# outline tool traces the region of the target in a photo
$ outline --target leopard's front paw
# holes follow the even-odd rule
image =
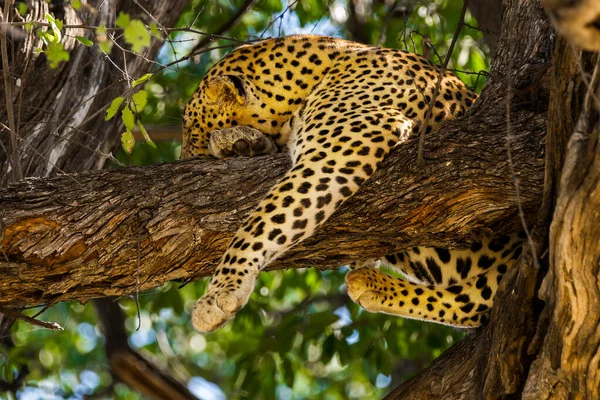
[[[196,302],[192,315],[192,323],[195,329],[201,332],[211,332],[223,326],[228,320],[232,319],[235,315],[247,302],[253,286],[254,280],[235,290],[224,292],[212,292],[210,291]]]
[[[232,318],[234,314],[228,313],[221,309],[217,303],[216,298],[211,295],[205,295],[196,302],[192,315],[192,323],[195,329],[200,332],[210,332],[219,328],[225,324],[228,320]]]
[[[209,145],[209,150],[212,155],[218,158],[230,157],[235,155],[240,156],[254,156],[275,153],[278,149],[272,139],[261,132],[253,128],[245,126],[236,126],[232,127],[213,131],[210,138]]]

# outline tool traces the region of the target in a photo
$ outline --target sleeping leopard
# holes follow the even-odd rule
[[[288,249],[310,236],[374,173],[390,151],[423,130],[427,133],[464,114],[478,96],[450,72],[441,70],[423,57],[399,50],[369,46],[331,37],[300,35],[266,40],[237,48],[210,69],[185,107],[183,121],[182,158],[200,155],[222,157],[266,154],[286,148],[294,165],[245,220],[224,253],[205,294],[196,304],[192,314],[192,323],[198,331],[207,332],[219,328],[246,304],[261,270]],[[353,264],[345,280],[349,296],[366,310],[461,327],[477,327],[487,321],[499,281],[520,254],[522,239],[518,234],[473,242],[469,249],[453,250],[419,247],[375,260]],[[377,269],[382,264],[398,271],[404,279],[395,278]],[[440,85],[437,98],[433,98],[438,79]],[[426,117],[431,102],[431,115]]]

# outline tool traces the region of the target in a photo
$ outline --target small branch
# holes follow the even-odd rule
[[[47,322],[41,321],[31,317],[25,315],[19,312],[6,307],[0,306],[0,313],[7,315],[13,318],[22,320],[31,324],[32,325],[47,329],[53,330],[57,330],[61,331],[65,329],[58,324],[54,322]]]
[[[441,87],[443,75],[448,65],[460,32],[464,24],[464,20],[468,5],[469,0],[464,0],[459,20],[443,65],[439,68],[439,75],[433,95],[426,112],[424,121],[420,128],[419,137],[417,160],[418,165],[425,166],[425,161],[423,156],[426,128],[432,115],[432,111]]]
[[[208,34],[195,45],[189,53],[191,54],[196,52],[202,49],[206,46],[212,41],[216,39],[220,39],[224,38],[221,35],[228,31],[239,22],[248,11],[256,4],[257,0],[246,0],[245,2],[232,17],[217,29],[214,33]]]

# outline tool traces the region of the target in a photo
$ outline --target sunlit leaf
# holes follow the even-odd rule
[[[93,42],[90,40],[82,36],[75,36],[75,39],[86,46],[90,46],[93,45]]]
[[[45,53],[49,62],[50,67],[54,68],[58,67],[59,63],[63,61],[69,61],[70,57],[69,52],[65,51],[63,47],[62,43],[57,43],[51,42],[53,43],[49,43],[47,49],[44,50],[44,54]]]
[[[133,130],[135,126],[135,118],[134,114],[130,108],[129,106],[125,106],[122,111],[122,120],[127,130],[132,131],[134,131]]]
[[[150,32],[152,35],[153,36],[159,39],[161,38],[161,35],[156,24],[155,23],[151,23],[149,26],[150,28]]]
[[[146,143],[147,144],[152,148],[154,149],[158,149],[157,148],[156,144],[152,141],[147,131],[141,121],[138,120],[137,124],[142,135],[143,136]]]
[[[134,94],[133,93],[132,100],[134,105],[134,109],[137,113],[141,113],[143,111],[147,104],[148,93],[144,90],[141,90]]]
[[[129,25],[130,21],[130,19],[129,14],[122,12],[120,12],[115,23],[116,23],[117,26],[124,29]]]
[[[107,121],[114,117],[124,100],[124,98],[120,96],[112,100],[112,101],[109,107],[107,108],[105,117],[105,121]]]
[[[19,2],[17,5],[17,9],[20,15],[22,16],[26,14],[28,9],[27,4],[24,2]]]
[[[132,133],[128,130],[124,132],[123,132],[121,136],[121,143],[122,147],[125,152],[130,153],[132,152],[135,145],[135,140]]]
[[[151,43],[151,38],[149,33],[142,21],[138,20],[131,20],[125,29],[124,33],[124,37],[125,41],[129,44],[134,52],[139,52],[145,47],[149,47]]]
[[[151,73],[147,73],[132,82],[132,87],[136,87],[136,86],[145,82],[154,75]]]

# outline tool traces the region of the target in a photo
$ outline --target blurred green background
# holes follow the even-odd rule
[[[461,331],[448,327],[364,312],[345,295],[344,278],[346,267],[336,271],[293,270],[261,274],[249,304],[224,328],[209,334],[197,334],[191,327],[189,315],[195,301],[205,290],[206,280],[184,286],[174,283],[140,294],[140,329],[135,301],[128,297],[119,302],[128,316],[126,323],[131,346],[171,370],[200,399],[379,399],[399,384],[420,371],[442,352],[462,337]],[[249,12],[223,35],[244,40],[301,33],[323,34],[408,50],[424,55],[437,64],[442,64],[456,28],[462,4],[453,0],[415,1],[305,0],[297,1],[259,0]],[[20,399],[143,398],[123,384],[113,382],[105,357],[102,333],[92,304],[61,303],[39,315],[42,320],[56,322],[66,328],[63,332],[43,330],[18,320],[12,329],[14,347],[0,347],[0,379],[9,382],[14,380],[23,366],[27,366],[26,387],[17,393]],[[170,64],[188,55],[202,37],[190,32],[175,32],[164,45],[157,60],[156,73],[144,86],[150,95],[142,119],[157,147],[138,141],[131,155],[121,151],[116,157],[125,166],[173,161],[178,158],[180,144],[177,138],[182,109],[206,70],[232,48],[230,41],[213,41],[207,47],[216,49],[161,69],[160,65]],[[489,61],[489,51],[474,19],[467,12],[466,25],[461,31],[449,65],[468,84],[478,90],[485,84]],[[193,0],[180,18],[178,25],[212,33],[227,22],[245,1],[241,0]],[[173,140],[161,140],[152,131],[176,132],[162,135]],[[6,392],[0,398],[15,398]],[[30,316],[39,310],[28,310]]]

